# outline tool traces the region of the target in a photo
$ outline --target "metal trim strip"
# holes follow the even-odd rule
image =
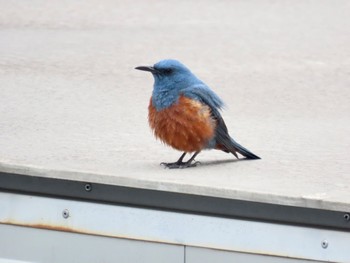
[[[221,217],[259,221],[283,224],[294,225],[350,231],[350,220],[348,211],[333,211],[318,209],[253,202],[247,201],[195,195],[128,187],[103,184],[58,179],[7,173],[0,172],[0,190],[4,191],[15,192],[69,199],[73,199],[94,202],[110,203],[127,206],[139,207],[158,210],[175,211],[186,213],[207,215]]]

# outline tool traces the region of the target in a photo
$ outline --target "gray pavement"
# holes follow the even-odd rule
[[[350,211],[350,33],[350,1],[107,1],[0,1],[0,170],[59,178],[97,182],[281,204]],[[153,84],[152,76],[132,69],[139,65],[152,64],[163,58],[177,58],[187,65],[225,100],[227,106],[223,114],[230,132],[236,140],[263,159],[256,161],[235,161],[233,156],[217,151],[204,152],[196,158],[203,164],[193,169],[177,170],[166,170],[159,166],[160,161],[175,161],[181,154],[155,140],[147,124],[147,108]]]

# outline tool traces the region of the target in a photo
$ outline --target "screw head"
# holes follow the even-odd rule
[[[62,214],[63,218],[67,219],[69,216],[69,210],[66,209],[62,211]]]
[[[86,183],[85,185],[85,189],[88,193],[89,192],[92,190],[92,185],[90,183]]]
[[[328,241],[327,240],[323,240],[321,243],[322,248],[326,249],[328,246]]]
[[[350,214],[349,213],[345,213],[347,214],[343,214],[345,215],[343,216],[345,221],[350,221]]]

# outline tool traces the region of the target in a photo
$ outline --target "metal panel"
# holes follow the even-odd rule
[[[145,209],[58,199],[7,193],[0,193],[0,223],[21,225],[106,236],[123,237],[134,239],[193,246],[280,256],[298,258],[339,262],[350,262],[350,255],[349,251],[350,235],[346,232],[310,228],[232,219]],[[328,245],[325,249],[321,246],[323,241],[327,241]]]
[[[74,263],[78,262],[91,263],[102,262],[109,263],[131,263],[129,262],[138,263],[183,263],[184,259],[184,250],[183,246],[179,246],[130,240],[88,235],[24,227],[6,225],[0,224],[0,231],[1,235],[0,240],[0,262],[7,262],[22,263],[26,262],[59,263]]]
[[[242,253],[233,252],[199,248],[191,247],[186,247],[186,263],[211,263],[215,262],[226,263],[283,263],[311,263],[322,262],[320,261],[313,261],[297,259],[286,258],[270,256],[262,255],[258,255]]]

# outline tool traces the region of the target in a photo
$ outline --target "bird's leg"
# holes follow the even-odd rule
[[[180,157],[176,163],[180,164],[183,163],[183,160],[186,154],[187,154],[185,151]]]
[[[198,152],[195,152],[192,156],[185,164],[191,164],[194,160],[196,156],[200,153],[200,151],[196,151]],[[192,165],[197,166],[195,165],[199,163],[200,162],[196,162]]]
[[[183,153],[177,162],[171,163],[161,163],[161,165],[163,165],[167,168],[171,169],[180,168],[185,168],[192,167],[196,166],[199,162],[191,163],[193,162],[195,157],[199,154],[199,150],[198,152],[195,152],[191,158],[186,162],[183,162],[183,158],[185,157],[186,153],[186,152]]]

